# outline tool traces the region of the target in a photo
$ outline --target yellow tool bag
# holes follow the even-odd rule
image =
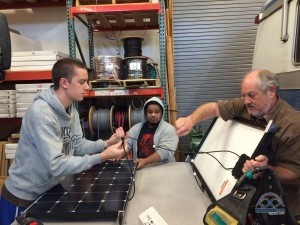
[[[297,223],[295,219],[291,214],[288,206],[285,201],[285,197],[280,183],[275,173],[267,167],[253,169],[242,175],[230,193],[209,206],[203,219],[204,225],[296,225]],[[253,179],[253,174],[258,172],[262,175],[257,179]]]

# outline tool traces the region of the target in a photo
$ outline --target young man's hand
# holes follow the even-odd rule
[[[128,145],[125,139],[122,139],[122,143],[121,147],[123,151],[123,155],[122,153],[117,159],[118,160],[122,159],[128,154],[129,148],[128,150]]]
[[[106,148],[114,144],[118,143],[121,139],[122,138],[125,136],[125,133],[122,127],[118,127],[120,128],[117,128],[115,133],[110,137],[111,138],[105,141],[104,146]]]
[[[110,146],[104,150],[104,151],[100,153],[101,162],[103,162],[110,159],[117,159],[121,157],[124,153],[123,147],[122,145],[122,141],[117,142],[119,143]]]

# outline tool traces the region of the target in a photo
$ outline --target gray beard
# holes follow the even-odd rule
[[[263,116],[268,113],[271,107],[271,101],[270,100],[266,103],[266,107],[261,111],[257,111],[259,112],[252,114],[254,117],[258,118]]]

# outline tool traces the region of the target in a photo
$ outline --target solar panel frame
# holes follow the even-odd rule
[[[266,127],[238,117],[225,121],[220,117],[216,117],[213,121],[198,147],[198,150],[195,154],[191,164],[201,184],[201,188],[205,190],[212,202],[217,201],[231,192],[237,180],[232,174],[231,167],[235,166],[240,156],[244,154],[252,158],[260,154],[264,154],[271,142],[277,129],[270,129],[269,125]],[[210,153],[208,154],[200,154],[202,153]],[[270,120],[270,125],[273,123]],[[218,151],[214,153],[213,151]]]
[[[24,211],[25,215],[42,220],[69,221],[115,221],[124,217],[125,212],[131,188],[134,182],[135,164],[132,160],[128,160],[124,160],[114,161],[110,161],[93,166],[92,168],[83,172],[77,174],[66,176],[63,181],[42,195],[30,206]]]

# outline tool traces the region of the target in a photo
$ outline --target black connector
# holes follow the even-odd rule
[[[250,160],[251,158],[245,154],[242,154],[239,158],[239,159],[236,163],[232,171],[232,176],[236,179],[237,179],[243,175],[242,169],[246,160]]]

